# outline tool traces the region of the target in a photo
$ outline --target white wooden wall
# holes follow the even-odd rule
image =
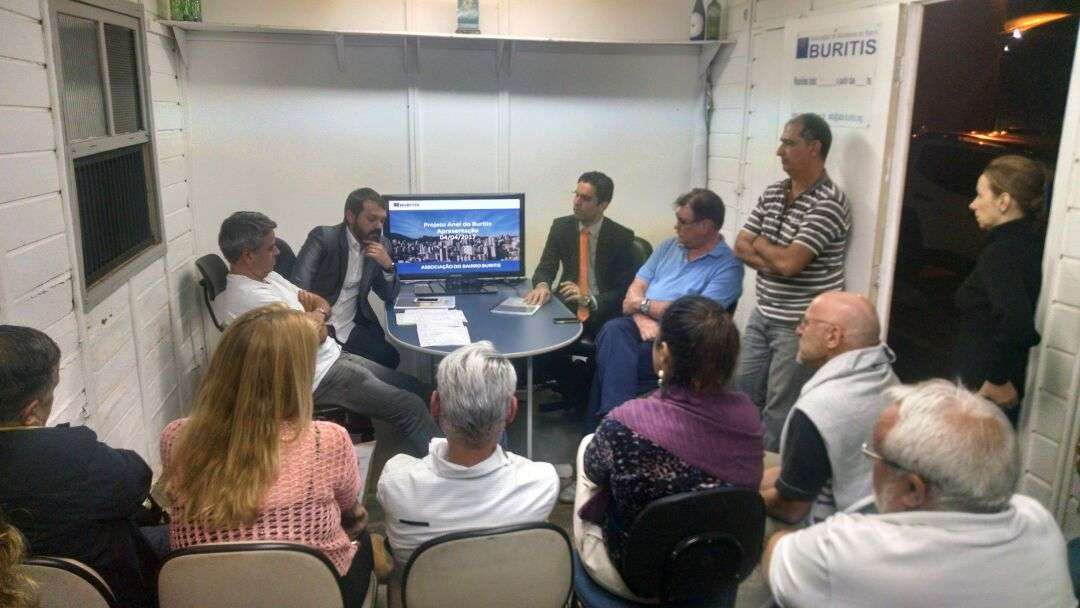
[[[1080,481],[1073,464],[1075,446],[1080,439],[1080,294],[1080,46],[1076,51],[1056,173],[1054,199],[1046,246],[1043,286],[1038,321],[1043,340],[1034,357],[1034,390],[1029,390],[1025,428],[1028,432],[1025,456],[1026,470],[1021,489],[1055,509],[1068,538],[1080,535]]]
[[[92,427],[106,444],[138,450],[158,471],[157,435],[161,428],[185,409],[205,361],[204,339],[193,260],[194,242],[192,214],[188,202],[186,141],[182,83],[177,79],[174,42],[162,27],[152,23],[147,32],[153,113],[158,137],[158,161],[168,253],[90,311],[84,312],[76,282],[74,246],[62,139],[57,110],[53,52],[42,25],[48,14],[38,0],[0,0],[0,252],[0,322],[41,328],[57,341],[62,350],[61,379],[50,423],[68,422]]]
[[[192,199],[198,210],[198,252],[215,251],[219,224],[231,212],[244,209],[264,211],[279,224],[278,233],[297,250],[313,225],[340,223],[345,196],[353,189],[367,185],[383,192],[449,192],[520,191],[526,192],[526,263],[530,270],[537,261],[553,217],[569,214],[574,182],[583,171],[599,169],[615,181],[615,197],[608,214],[655,244],[673,234],[672,200],[690,187],[691,137],[697,119],[697,48],[598,49],[578,46],[558,47],[523,44],[513,55],[509,74],[496,74],[494,50],[465,48],[457,44],[421,48],[418,74],[407,70],[400,46],[346,45],[345,71],[340,71],[329,38],[189,33],[188,89],[192,122]]]

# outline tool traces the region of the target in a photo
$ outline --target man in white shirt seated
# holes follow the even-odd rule
[[[956,606],[1048,608],[1076,605],[1067,568],[1064,537],[1050,514],[1037,500],[1014,493],[1020,470],[1016,438],[1009,421],[996,405],[945,380],[935,380],[912,386],[897,386],[887,390],[891,403],[880,416],[863,451],[873,462],[873,488],[879,515],[839,514],[806,529],[778,533],[770,539],[762,562],[775,600],[782,606]]]
[[[218,240],[220,249],[230,265],[226,289],[212,301],[216,316],[226,324],[250,310],[271,303],[283,303],[296,310],[305,311],[319,328],[321,343],[316,359],[313,396],[316,404],[339,406],[392,424],[403,435],[408,453],[423,454],[430,439],[440,434],[437,426],[425,408],[425,391],[417,379],[342,350],[341,346],[326,333],[326,321],[331,309],[326,300],[316,294],[298,288],[273,270],[278,252],[274,230],[277,224],[261,213],[242,211],[231,215],[222,224]]]
[[[559,480],[552,464],[534,462],[503,450],[498,442],[506,426],[513,420],[517,410],[515,393],[516,374],[510,361],[497,354],[490,342],[482,341],[458,349],[444,358],[437,369],[437,388],[431,399],[431,409],[447,439],[432,439],[427,456],[421,459],[406,455],[397,455],[386,463],[378,484],[378,499],[385,512],[387,538],[399,567],[406,563],[414,550],[426,541],[456,531],[546,520],[554,505],[559,491]]]

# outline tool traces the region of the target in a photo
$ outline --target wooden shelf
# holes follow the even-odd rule
[[[372,39],[399,39],[465,41],[520,42],[560,44],[652,46],[718,47],[731,41],[643,40],[590,39],[504,35],[498,34],[465,34],[395,31],[332,30],[282,26],[272,26],[253,24],[234,24],[162,20],[160,24],[190,32],[219,32],[329,36],[341,36]]]
[[[243,33],[248,34],[329,37],[335,45],[339,70],[346,71],[346,39],[371,44],[401,45],[405,51],[405,72],[416,74],[420,71],[421,46],[456,44],[472,46],[480,44],[491,49],[495,53],[493,65],[496,73],[509,75],[514,53],[518,44],[564,46],[580,45],[619,48],[649,47],[698,49],[703,69],[707,69],[721,47],[734,41],[648,40],[580,39],[572,38],[538,37],[486,34],[425,33],[421,32],[387,31],[333,30],[251,24],[234,24],[163,20],[161,24],[172,28],[182,62],[188,66],[187,33]]]

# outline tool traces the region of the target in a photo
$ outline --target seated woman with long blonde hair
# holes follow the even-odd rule
[[[372,567],[371,542],[364,530],[364,510],[356,500],[362,486],[357,461],[347,430],[331,422],[313,421],[312,387],[318,341],[315,326],[302,314],[277,303],[252,310],[233,321],[223,335],[197,394],[191,417],[172,422],[161,433],[161,450],[171,514],[170,545],[174,549],[198,544],[257,540],[298,542],[322,551],[336,568],[346,606],[360,605],[366,592]]]
[[[20,532],[5,519],[4,514],[0,511],[0,608],[31,608],[39,605],[37,594],[37,584],[19,570],[18,566],[26,556],[26,543]]]

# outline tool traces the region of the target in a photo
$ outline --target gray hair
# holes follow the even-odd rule
[[[983,513],[996,512],[1005,508],[1016,488],[1019,477],[1019,458],[1016,437],[1008,420],[996,405],[962,387],[945,380],[937,379],[913,385],[894,386],[886,391],[887,397],[898,406],[898,420],[883,440],[880,450],[883,457],[920,476],[930,487],[928,506],[934,509]]]
[[[439,363],[437,373],[437,387],[441,404],[440,425],[445,433],[472,446],[482,446],[504,430],[508,404],[514,394],[516,383],[516,372],[508,359],[498,354],[490,341],[482,341],[459,348],[448,355]]]
[[[245,250],[256,251],[265,236],[278,225],[263,213],[248,211],[240,211],[234,213],[224,220],[219,231],[218,243],[224,257],[231,263],[237,262]]]

